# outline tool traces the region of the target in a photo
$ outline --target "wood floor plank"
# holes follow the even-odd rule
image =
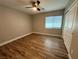
[[[36,34],[32,34],[30,35],[25,37],[17,40],[15,41],[0,47],[0,59],[68,59],[67,52],[67,50],[66,49],[63,41],[62,38],[54,36],[44,35]]]

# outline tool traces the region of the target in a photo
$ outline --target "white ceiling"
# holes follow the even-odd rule
[[[30,1],[32,0],[0,0],[0,4],[5,6],[19,10],[27,13],[32,14],[41,13],[39,12],[37,12],[31,9],[25,8],[26,5],[30,4]],[[42,11],[41,12],[46,12],[55,10],[64,9],[66,7],[68,0],[40,0],[41,3],[40,6],[46,9]]]

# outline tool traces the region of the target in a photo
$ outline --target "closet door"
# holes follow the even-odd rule
[[[70,47],[70,54],[72,58],[73,59],[78,59],[78,9],[76,8],[78,8],[77,4],[75,4],[74,9],[74,15],[75,13],[74,18],[73,25],[72,29],[73,29],[72,35],[72,39]]]
[[[64,21],[65,25],[64,23],[63,36],[66,47],[68,51],[69,54],[70,52],[70,48],[72,37],[73,28],[72,28],[75,16],[75,7],[73,6],[65,15],[65,23]]]

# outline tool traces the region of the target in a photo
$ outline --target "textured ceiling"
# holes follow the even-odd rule
[[[32,0],[0,0],[0,5],[2,5],[12,8],[25,12],[30,14],[34,14],[38,13],[51,11],[55,10],[64,9],[66,7],[68,0],[40,0],[41,3],[40,6],[46,9],[41,11],[42,12],[35,11],[31,9],[25,8],[26,5],[30,4],[30,1]]]

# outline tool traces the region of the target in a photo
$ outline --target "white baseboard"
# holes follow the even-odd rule
[[[62,35],[58,35],[52,34],[45,33],[37,32],[33,32],[31,33],[41,34],[46,35],[55,36],[62,37]]]
[[[44,33],[36,32],[30,32],[32,33],[28,33],[24,35],[22,35],[18,37],[12,39],[8,41],[6,41],[2,43],[0,43],[0,46],[2,46],[9,43],[19,39],[23,37],[27,36],[33,33],[40,34],[53,36],[57,36],[61,37],[61,35],[56,35]]]
[[[72,59],[71,55],[69,53],[68,55],[69,59]]]
[[[8,41],[1,43],[0,46],[2,46],[11,42],[17,40],[21,38],[29,35],[33,33],[28,33],[23,35],[22,35],[18,37],[12,39]]]

